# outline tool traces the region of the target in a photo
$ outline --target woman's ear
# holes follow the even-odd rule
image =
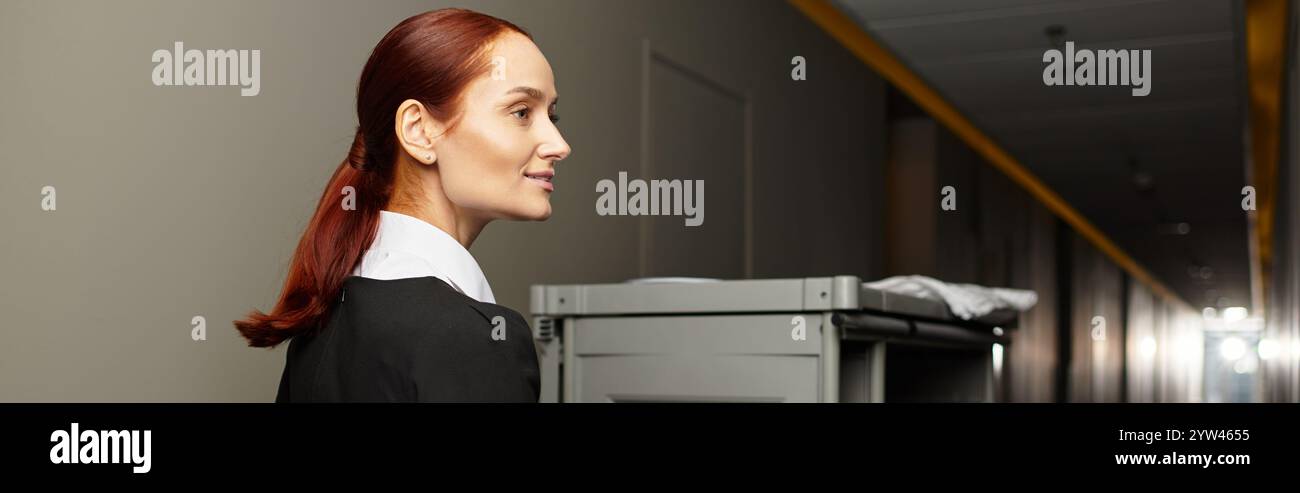
[[[434,150],[434,143],[442,132],[442,124],[434,119],[426,110],[423,104],[413,99],[409,99],[400,104],[395,116],[395,133],[402,148],[419,163],[430,165],[437,161],[437,156]]]

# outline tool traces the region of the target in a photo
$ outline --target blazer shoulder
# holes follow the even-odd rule
[[[510,308],[498,304],[480,302],[457,291],[441,279],[429,277],[381,280],[350,276],[345,282],[340,304],[347,324],[354,327],[365,327],[373,333],[385,333],[409,342],[433,341],[460,336],[465,330],[477,335],[495,329],[530,329],[523,316]],[[510,337],[497,332],[498,339]]]
[[[364,352],[391,355],[381,359],[405,377],[414,401],[511,401],[536,402],[539,388],[538,364],[530,327],[520,314],[504,306],[479,302],[459,292],[436,277],[382,280],[354,277],[346,280],[338,322],[353,339],[348,343]]]

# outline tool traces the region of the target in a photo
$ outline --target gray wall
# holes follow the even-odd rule
[[[13,1],[0,6],[0,182],[0,401],[270,401],[283,363],[283,350],[248,349],[229,323],[253,308],[270,309],[280,287],[292,250],[330,173],[343,157],[355,127],[354,85],[370,49],[386,31],[406,16],[446,5],[428,1],[136,2],[124,3]],[[527,287],[534,283],[618,281],[644,275],[767,277],[850,274],[871,278],[883,275],[883,82],[785,2],[590,1],[483,1],[464,4],[529,28],[553,67],[563,100],[561,129],[575,153],[560,166],[550,222],[490,224],[472,248],[501,303],[527,314]],[[595,181],[616,177],[619,170],[641,178],[706,179],[706,226],[688,230],[675,218],[597,217]],[[153,50],[170,48],[175,40],[197,49],[261,49],[261,95],[246,98],[230,87],[155,87],[150,80]],[[790,81],[790,59],[799,54],[809,61],[809,81]],[[41,189],[56,186],[58,210],[41,211]],[[206,317],[207,341],[190,341],[191,319]]]
[[[999,171],[988,165],[962,141],[928,117],[903,117],[890,122],[890,146],[888,164],[887,275],[921,274],[952,282],[1031,289],[1039,295],[1039,304],[1022,316],[1011,345],[1005,349],[999,393],[1000,400],[1020,402],[1049,402],[1054,401],[1058,366],[1058,319],[1056,218]],[[957,197],[955,210],[941,210],[942,187],[953,186]]]
[[[1083,238],[1074,233],[1070,234],[1072,271],[1071,276],[1070,351],[1068,396],[1071,402],[1120,402],[1123,398],[1121,391],[1122,371],[1124,363],[1125,318],[1123,314],[1124,292],[1124,272]]]

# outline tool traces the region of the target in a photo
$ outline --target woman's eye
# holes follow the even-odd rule
[[[529,118],[530,108],[525,107],[510,113],[518,118],[518,119],[525,120]],[[558,123],[560,120],[560,115],[552,113],[548,115],[552,123]]]

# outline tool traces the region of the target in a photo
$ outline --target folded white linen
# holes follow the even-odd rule
[[[872,282],[863,282],[865,286],[878,290],[945,302],[954,315],[964,320],[968,320],[982,316],[998,309],[1010,308],[1019,311],[1025,311],[1033,307],[1038,300],[1035,291],[1005,288],[987,287],[978,285],[949,283],[925,276],[913,275],[892,277]]]

